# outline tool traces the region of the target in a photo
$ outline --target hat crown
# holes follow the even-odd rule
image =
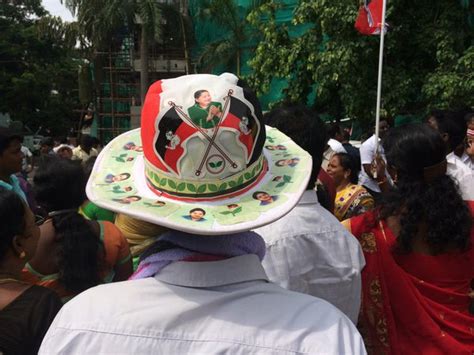
[[[141,131],[147,181],[159,194],[164,193],[174,196],[195,198],[208,197],[218,197],[240,190],[259,177],[264,167],[262,150],[265,139],[265,130],[262,113],[256,97],[249,89],[239,86],[237,77],[227,73],[220,76],[201,74],[160,81],[152,85],[147,95],[142,113],[142,127]]]

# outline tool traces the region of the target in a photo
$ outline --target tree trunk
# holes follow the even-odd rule
[[[240,77],[241,71],[241,53],[240,49],[238,50],[237,50],[236,67],[236,73],[237,77]]]
[[[188,75],[190,71],[191,66],[189,54],[189,50],[187,44],[186,29],[184,20],[184,16],[181,12],[179,15],[180,16],[181,28],[183,39],[184,52],[185,60],[185,65],[186,75]]]
[[[149,83],[148,66],[148,34],[146,28],[143,23],[141,28],[140,49],[140,65],[141,63],[140,72],[140,87],[141,105],[143,106]]]

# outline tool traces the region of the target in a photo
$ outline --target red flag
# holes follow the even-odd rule
[[[380,34],[380,29],[382,25],[383,0],[365,0],[364,5],[360,7],[358,16],[355,23],[355,27],[361,34],[370,35],[375,35]]]

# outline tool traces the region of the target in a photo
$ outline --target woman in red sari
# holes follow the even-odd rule
[[[384,142],[388,171],[397,185],[386,197],[378,209],[344,222],[360,242],[366,259],[366,266],[362,272],[363,302],[360,320],[361,331],[364,335],[367,349],[370,353],[405,354],[474,354],[474,318],[470,295],[474,274],[474,232],[472,228],[472,215],[467,204],[462,199],[455,184],[446,174],[445,146],[440,135],[427,126],[410,126],[393,130]]]

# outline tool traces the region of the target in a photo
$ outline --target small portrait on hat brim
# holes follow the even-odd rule
[[[133,202],[137,202],[141,200],[141,198],[140,196],[132,195],[134,196],[129,196],[118,199],[111,199],[114,201],[123,204],[128,204],[126,205],[133,203]]]
[[[110,184],[111,183],[117,182],[124,181],[130,178],[130,173],[119,173],[121,174],[113,175],[115,174],[110,174],[106,175],[105,180],[105,182]]]
[[[197,90],[194,94],[194,100],[195,104],[187,109],[189,116],[193,123],[204,129],[209,129],[213,128],[217,126],[223,114],[222,109],[222,104],[218,102],[213,101],[209,91],[205,89]]]
[[[160,208],[166,206],[166,202],[158,200],[157,201],[151,202],[144,202],[144,205],[149,207]]]
[[[265,206],[270,204],[278,200],[278,196],[276,195],[271,195],[264,191],[257,191],[252,194],[253,199],[260,201],[260,206]]]
[[[184,219],[189,220],[195,222],[203,222],[207,220],[203,217],[206,215],[206,211],[204,209],[200,208],[194,208],[189,211],[189,215],[182,216]]]
[[[300,159],[298,158],[292,158],[290,159],[281,159],[277,161],[276,161],[275,165],[278,167],[286,167],[286,166],[290,167],[294,167],[299,163]]]
[[[264,147],[268,150],[273,151],[277,150],[275,151],[283,151],[288,149],[283,145],[279,145],[281,144],[277,145],[267,145]]]
[[[129,150],[139,152],[143,152],[143,148],[142,146],[138,146],[133,142],[129,142],[123,146],[124,151],[125,150]]]

